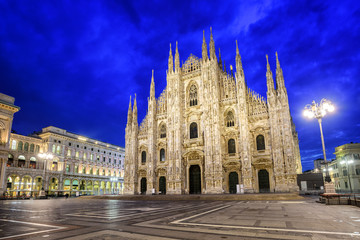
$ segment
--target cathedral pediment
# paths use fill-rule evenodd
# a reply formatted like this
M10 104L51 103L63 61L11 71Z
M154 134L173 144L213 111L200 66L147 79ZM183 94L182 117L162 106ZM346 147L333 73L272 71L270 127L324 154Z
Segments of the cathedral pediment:
M182 71L184 74L191 73L196 71L200 71L200 59L194 55L192 54L190 54L190 55L183 65L182 66Z

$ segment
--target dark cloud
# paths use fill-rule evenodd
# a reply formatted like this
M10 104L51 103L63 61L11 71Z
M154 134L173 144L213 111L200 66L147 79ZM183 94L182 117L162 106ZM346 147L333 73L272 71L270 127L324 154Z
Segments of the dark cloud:
M314 100L319 101L324 97L333 101L337 106L337 112L324 118L323 122L328 158L333 158L334 147L351 141L360 143L360 95L360 67L360 8L358 2L345 0L338 3L331 1L264 1L251 2L225 1L112 1L0 1L0 48L1 92L14 96L17 104L23 109L15 115L13 128L25 135L48 125L53 125L108 142L124 146L124 134L129 96L138 93L139 123L145 117L152 69L155 69L156 96L160 95L166 85L166 73L169 42L175 52L175 41L179 42L181 63L192 53L201 58L202 29L209 42L209 26L213 27L216 49L221 48L222 57L228 68L235 63L235 40L238 40L246 77L249 87L266 97L266 67L265 54L269 54L270 63L275 75L275 51L278 51L288 90L291 111L299 134L300 146L304 170L312 168L312 161L322 155L319 129L316 120L309 121L303 118L301 113L304 106Z

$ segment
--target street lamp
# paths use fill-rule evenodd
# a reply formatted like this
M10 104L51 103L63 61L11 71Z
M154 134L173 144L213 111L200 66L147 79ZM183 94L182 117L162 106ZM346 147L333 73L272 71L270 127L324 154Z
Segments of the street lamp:
M324 140L321 121L322 123L322 118L329 112L333 112L335 109L334 105L328 100L324 98L320 101L320 103L319 104L314 102L313 100L312 104L307 104L305 107L303 114L307 117L311 119L314 118L318 119L320 129L322 145L323 150L324 160L326 167L326 174L325 181L327 182L331 182L331 179L329 175L328 163L326 158L326 154Z
M349 169L348 164L351 164L355 161L351 160L343 160L339 162L341 163L339 164L343 164L341 165L345 164L346 166L347 173L350 189L351 194L352 192L352 188L351 184L350 173Z

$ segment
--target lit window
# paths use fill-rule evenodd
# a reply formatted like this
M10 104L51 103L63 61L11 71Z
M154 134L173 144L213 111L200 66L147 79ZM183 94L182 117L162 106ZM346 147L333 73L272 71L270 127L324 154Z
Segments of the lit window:
M76 158L79 158L79 152L77 151L75 155Z
M72 156L71 155L71 151L72 150L68 149L67 154L68 157Z
M52 145L52 152L55 153L56 151L56 146L54 145Z
M57 146L56 153L59 154L60 154L61 150L61 146Z
M16 150L16 146L17 144L16 140L12 140L11 148L12 150Z

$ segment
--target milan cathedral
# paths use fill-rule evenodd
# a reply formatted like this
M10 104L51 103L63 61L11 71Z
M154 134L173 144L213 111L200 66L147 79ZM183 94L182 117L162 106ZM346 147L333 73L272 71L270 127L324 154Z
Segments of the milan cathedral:
M238 46L236 41L236 72L230 67L230 73L226 69L220 55L216 56L214 38L210 32L209 53L204 33L202 47L202 57L199 58L191 54L181 66L177 42L174 57L170 43L167 76L167 85L159 97L155 99L155 90L154 73L152 74L147 114L139 127L138 123L136 94L133 105L130 97L126 129L124 194L211 194L243 192L247 193L262 192L287 192L298 191L296 174L302 171L297 133L290 114L287 91L285 86L282 69L276 53L276 84L266 55L267 65L266 77L267 89L267 99L247 87Z

